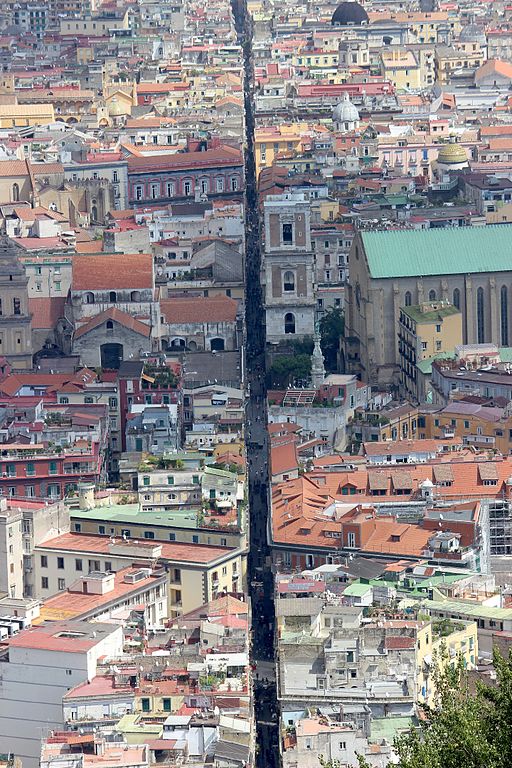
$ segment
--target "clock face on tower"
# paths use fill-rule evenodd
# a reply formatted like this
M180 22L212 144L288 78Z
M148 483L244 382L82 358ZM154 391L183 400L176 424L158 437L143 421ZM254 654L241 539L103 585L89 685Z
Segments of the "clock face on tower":
M355 289L355 294L356 304L358 308L360 308L361 300L361 291L359 283L357 281Z

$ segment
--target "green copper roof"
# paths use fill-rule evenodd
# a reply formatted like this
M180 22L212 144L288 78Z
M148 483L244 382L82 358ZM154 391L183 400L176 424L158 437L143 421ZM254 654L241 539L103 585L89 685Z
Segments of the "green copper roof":
M505 225L418 230L402 230L367 232L361 233L368 262L370 274L374 278L408 277L489 272L512 271L512 225Z

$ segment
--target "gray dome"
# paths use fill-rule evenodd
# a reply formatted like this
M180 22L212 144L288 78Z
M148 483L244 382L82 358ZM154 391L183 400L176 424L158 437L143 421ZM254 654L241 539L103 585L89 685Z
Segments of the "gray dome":
M333 15L330 23L335 26L341 26L360 25L363 23L368 23L369 19L368 15L364 8L356 2L343 2L338 6Z
M342 101L334 108L332 118L335 123L350 123L359 121L359 114L357 109L354 104L350 101L348 93L344 92Z
M486 45L487 41L485 33L481 27L473 23L471 23L462 28L458 39L462 42L477 42L482 45Z

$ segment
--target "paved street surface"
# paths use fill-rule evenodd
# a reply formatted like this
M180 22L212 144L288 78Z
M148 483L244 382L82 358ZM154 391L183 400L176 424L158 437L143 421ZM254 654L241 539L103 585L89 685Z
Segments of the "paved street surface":
M269 539L270 502L269 491L269 442L267 428L265 369L265 332L263 300L260 279L261 258L260 247L260 228L254 156L254 123L252 90L253 70L251 43L252 32L245 0L232 0L239 38L244 48L244 98L246 121L246 141L245 163L246 185L246 363L248 396L246 410L246 444L248 465L250 530L250 547L248 569L249 589L252 611L252 628L251 661L254 668L254 707L256 726L256 766L275 768L279 765L279 738L278 713L275 677L273 673L275 620Z

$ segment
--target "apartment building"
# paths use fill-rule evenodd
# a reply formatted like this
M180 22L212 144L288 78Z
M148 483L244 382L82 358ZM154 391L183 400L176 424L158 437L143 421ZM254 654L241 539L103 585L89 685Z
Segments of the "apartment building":
M172 617L192 610L201 604L222 594L242 592L244 587L243 553L238 549L209 545L162 542L131 539L126 535L119 539L108 536L70 533L56 537L36 547L34 551L34 596L44 599L64 590L82 575L91 572L115 572L135 564L145 567L154 567L157 563L166 568L168 581L168 596L167 615Z

